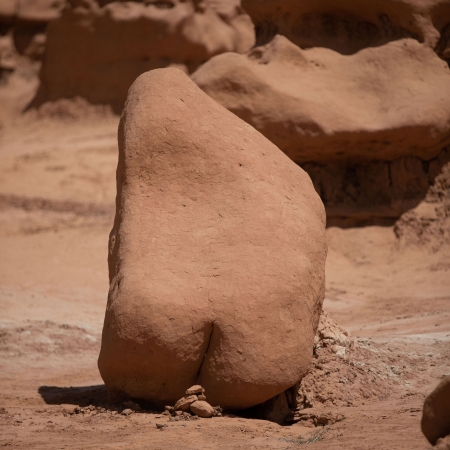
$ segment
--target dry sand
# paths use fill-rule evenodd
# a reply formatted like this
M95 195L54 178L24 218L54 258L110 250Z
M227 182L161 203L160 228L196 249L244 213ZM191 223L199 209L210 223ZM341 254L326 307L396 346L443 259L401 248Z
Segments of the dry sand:
M0 445L13 448L120 448L173 449L296 448L311 439L316 449L427 449L429 445L420 430L421 408L425 397L450 369L450 270L448 247L433 253L424 248L403 248L398 246L392 227L328 228L329 249L325 311L357 337L360 347L366 348L367 362L359 361L358 370L372 377L374 389L368 385L364 388L334 374L336 385L348 386L341 400L336 402L338 388L334 386L327 401L319 405L319 410L343 415L345 419L327 427L283 426L258 420L230 417L173 422L155 413L135 413L127 416L107 410L107 397L96 365L108 288L107 265L107 241L114 214L117 118L90 117L86 120L22 119L0 130L0 380ZM72 414L74 406L91 406ZM156 423L168 423L161 432Z

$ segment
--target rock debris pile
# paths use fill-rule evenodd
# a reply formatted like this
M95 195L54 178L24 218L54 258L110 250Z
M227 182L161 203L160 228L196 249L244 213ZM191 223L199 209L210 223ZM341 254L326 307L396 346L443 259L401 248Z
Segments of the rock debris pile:
M310 369L306 376L301 380L297 395L297 408L288 416L287 421L298 421L312 408L319 408L335 406L356 406L372 398L385 399L396 387L410 383L415 380L416 368L422 364L426 366L426 362L402 350L403 355L400 361L398 357L398 352L391 342L374 342L368 339L354 338L348 331L341 327L326 313L322 313L315 339L313 361Z

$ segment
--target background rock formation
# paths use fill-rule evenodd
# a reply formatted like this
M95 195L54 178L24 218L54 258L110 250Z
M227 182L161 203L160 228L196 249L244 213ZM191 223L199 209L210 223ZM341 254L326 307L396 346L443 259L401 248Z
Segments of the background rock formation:
M46 38L45 34L48 23L59 16L64 6L64 0L2 0L0 3L0 35L4 35L11 30L14 41L15 47L20 54L31 57L33 59L40 59L44 51Z
M193 80L208 94L259 130L296 162L327 162L338 159L359 158L363 160L391 160L404 156L416 156L430 160L450 138L450 69L431 49L413 40L400 40L375 49L365 49L352 56L343 56L333 51L317 48L304 51L280 35L265 46L256 48L245 55L228 53L215 58L204 65L193 75Z
M199 383L206 389L210 403L227 408L247 408L263 402L296 384L308 372L324 291L324 266L326 254L323 207L308 176L262 135L216 103L199 89L180 70L167 69L148 72L137 79L131 88L119 130L120 155L117 176L117 209L114 227L111 233L109 262L111 283L99 361L100 372L109 390L162 404L173 404L191 384Z
M381 0L376 2L369 0L358 1L352 0L319 0L315 1L303 0L243 0L242 5L252 18L255 24L258 44L265 44L277 34L283 35L301 48L325 47L346 55L354 53L364 48L380 46L394 40L405 38L413 38L433 48L438 45L444 48L448 48L448 26L450 22L450 5L447 0Z
M239 1L199 0L153 0L146 2L117 2L89 0L70 0L61 17L49 25L46 55L41 74L41 86L34 104L39 104L44 101L81 96L93 103L111 104L118 113L123 106L128 89L137 76L149 70L174 65L189 73L213 56L226 51L244 52L254 44L254 31L252 21L240 8Z
M391 224L408 210L417 207L442 167L448 160L448 153L444 149L450 138L450 72L447 67L450 56L450 2L442 0L385 0L377 2L345 0L341 2L322 0L316 2L285 0L243 0L242 4L255 23L257 46L245 55L222 55L211 60L194 73L193 78L208 94L259 130L309 173L326 207L329 225Z

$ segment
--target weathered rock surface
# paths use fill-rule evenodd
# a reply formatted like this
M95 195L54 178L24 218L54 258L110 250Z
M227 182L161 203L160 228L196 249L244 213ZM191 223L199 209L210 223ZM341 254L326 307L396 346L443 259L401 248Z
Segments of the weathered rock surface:
M229 53L215 57L198 69L191 77L206 93L260 131L296 162L327 162L352 158L362 160L391 160L405 156L415 156L426 160L434 157L450 138L450 69L428 46L411 39L398 40L376 48L368 48L348 57L324 48L302 50L280 34L266 46L258 47L243 55Z
M130 85L141 73L156 68L174 65L190 72L213 56L223 52L234 51L245 52L254 44L254 30L252 22L239 6L239 1L219 1L175 0L131 2L114 2L70 0L61 17L49 24L46 55L41 74L41 86L35 101L37 105L45 101L81 96L93 103L111 104L118 112L122 108Z
M383 45L391 41L408 37L414 38L434 49L438 43L443 44L442 36L450 22L450 3L446 0L380 0L375 2L370 0L314 0L242 0L242 5L252 18L256 26L258 43L266 43L277 34L283 35L302 48L319 47L326 47L344 54L352 54L364 48Z
M246 408L266 401L296 384L308 370L324 293L324 267L326 252L324 209L307 174L254 129L216 103L199 89L178 69L154 70L139 77L131 88L119 129L119 161L117 175L117 207L115 223L110 236L109 266L111 283L99 359L99 369L109 391L147 399L160 404L173 404L192 384L200 384L207 390L209 403L225 408Z
M215 412L213 407L208 403L205 401L200 401L200 400L195 402L190 405L190 410L195 414L200 417L205 418L209 418L213 416Z
M450 376L447 376L442 380L434 390L426 399L424 403L421 425L422 431L429 442L434 446L439 438L443 438L450 434Z

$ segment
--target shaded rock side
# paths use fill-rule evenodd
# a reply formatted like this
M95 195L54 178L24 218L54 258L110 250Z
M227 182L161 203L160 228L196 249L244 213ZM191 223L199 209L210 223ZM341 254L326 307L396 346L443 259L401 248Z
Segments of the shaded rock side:
M119 129L119 160L117 174L117 207L115 223L110 236L109 266L111 283L103 332L99 369L109 391L127 394L134 398L144 398L160 404L173 404L191 385L200 384L208 393L208 402L226 409L250 407L268 400L296 384L309 369L324 292L324 267L326 255L325 220L324 208L307 174L253 128L222 107L205 94L178 69L163 69L149 72L139 77L130 90Z
M425 399L422 416L421 425L422 431L425 436L432 445L435 445L440 438L444 438L448 435L450 435L450 376L447 376L442 380L429 396Z
M428 46L411 39L404 39L389 43L381 47L365 49L349 57L325 48L302 50L284 37L277 35L268 45L255 48L243 55L229 53L215 57L198 69L191 77L207 94L257 129L295 161L301 163L351 159L368 160L391 160L405 156L414 156L424 159L432 159L450 139L450 69Z
M415 224L424 211L421 205L426 198L427 207L438 207L440 212L426 212L426 221L433 228L438 224L445 229L444 218L449 215L450 209L446 205L449 201L449 184L450 176L445 168L450 161L450 147L446 147L434 158L425 160L412 156L404 156L391 161L360 161L352 159L347 161L332 161L328 163L305 163L300 165L310 176L316 189L325 205L327 216L327 226L349 226L373 224L393 225L404 213L410 226ZM437 184L439 195L431 194ZM405 234L400 226L398 235ZM421 225L416 231L425 229Z
M46 54L41 73L41 85L33 105L39 105L43 102L80 96L93 103L111 104L118 112L123 106L129 87L140 74L152 69L174 65L190 72L213 56L226 51L245 52L254 44L254 30L252 22L239 6L239 2L179 0L136 2L117 2L70 0L61 17L50 24L48 28Z
M379 0L375 2L371 0L318 0L243 0L242 4L255 23L258 43L267 43L277 34L283 35L302 48L321 47L329 48L344 54L352 54L364 48L379 46L398 39L410 37L422 42L434 49L445 44L445 36L446 28L450 22L450 3L446 0Z

